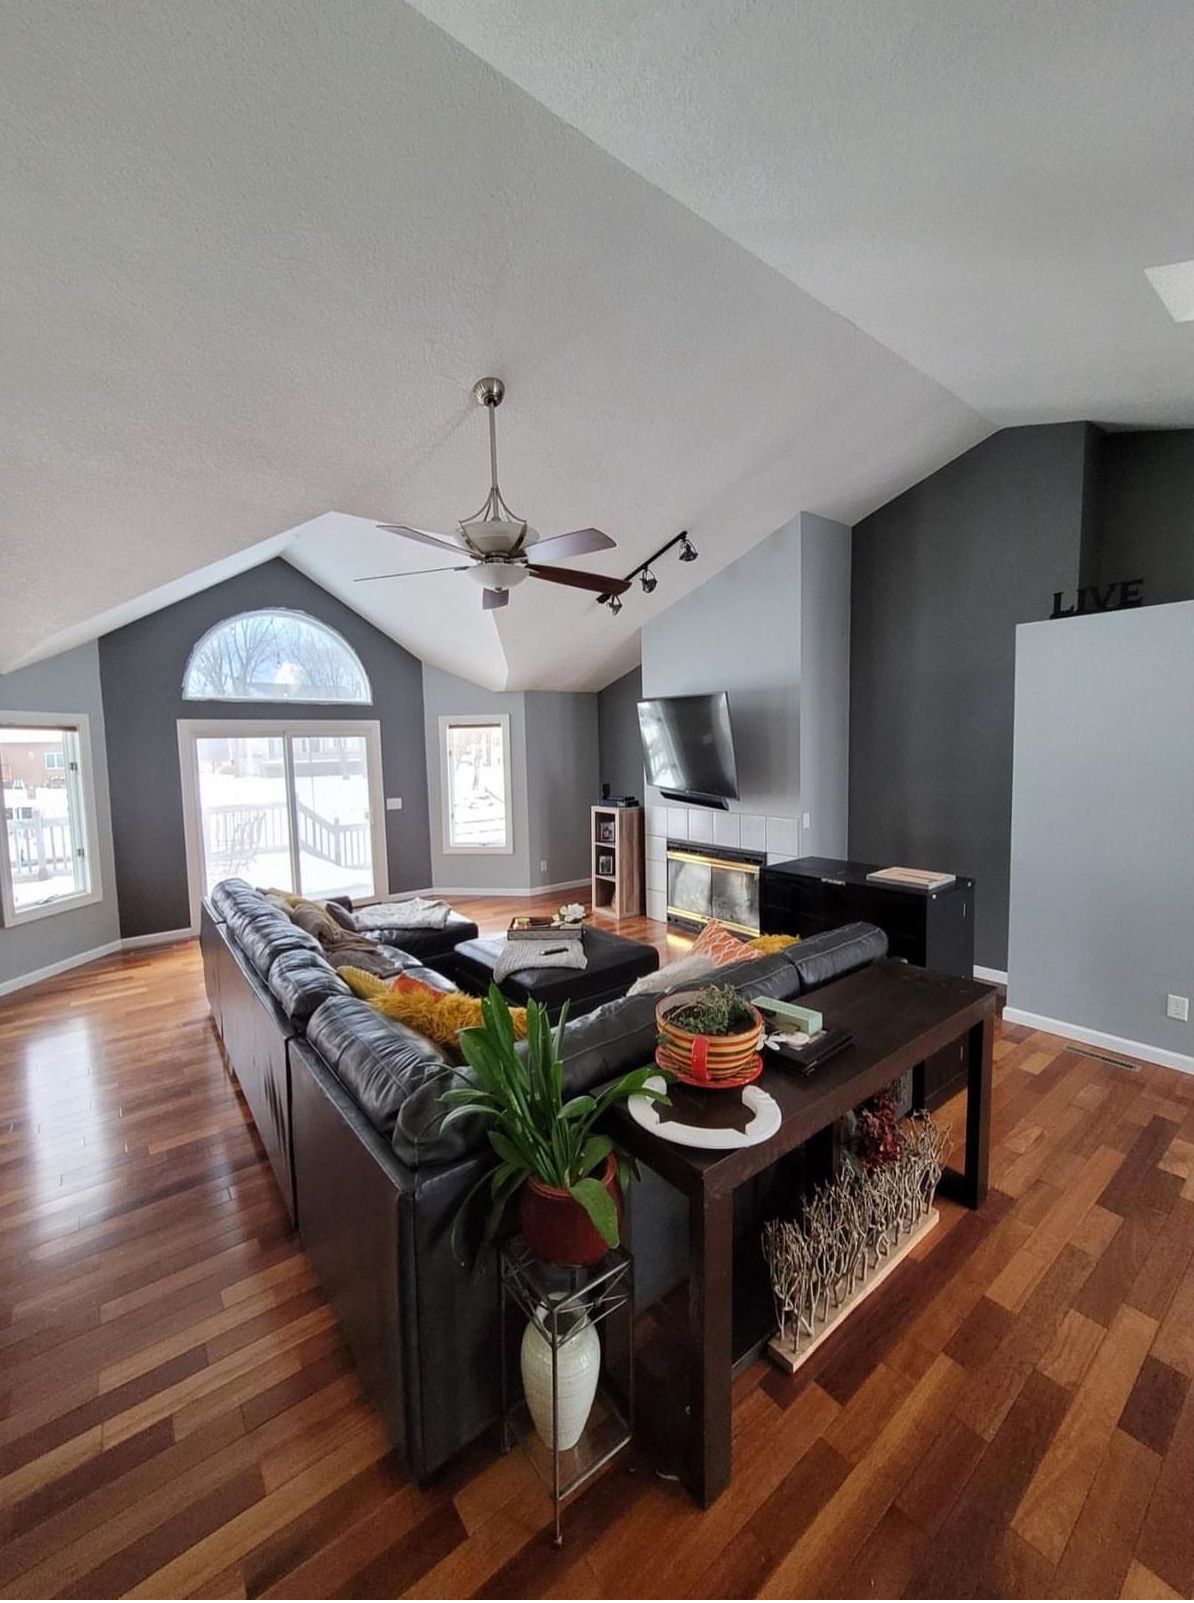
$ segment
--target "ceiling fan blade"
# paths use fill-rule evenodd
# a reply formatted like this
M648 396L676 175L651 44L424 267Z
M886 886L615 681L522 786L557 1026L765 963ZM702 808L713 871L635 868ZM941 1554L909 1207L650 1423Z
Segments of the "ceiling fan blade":
M468 565L454 565L435 569L413 570L376 575L362 576L355 578L354 582L369 582L374 580L416 576L453 571L468 571Z
M391 532L439 548L467 555L465 548L458 542L430 532L421 530L410 526L378 524L378 528L386 532Z
M528 563L527 570L531 575L555 583L609 595L620 595L630 587L629 581L609 576L532 563Z
M616 541L596 528L588 527L541 540L527 549L536 557L541 554L555 558L577 556L615 547Z
M502 589L484 588L482 595L482 602L483 610L493 610L508 605L509 595L508 589Z

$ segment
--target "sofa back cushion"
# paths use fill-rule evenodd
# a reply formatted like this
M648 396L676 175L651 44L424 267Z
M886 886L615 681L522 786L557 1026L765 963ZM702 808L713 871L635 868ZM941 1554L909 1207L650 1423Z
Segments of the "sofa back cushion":
M270 967L268 983L270 992L296 1029L304 1030L318 1007L332 995L350 995L349 988L321 955L305 947L279 954Z
M807 991L828 983L887 955L888 943L886 934L875 925L864 922L854 922L809 938L786 950L782 955L788 958L800 979L802 990Z
M379 1134L388 1141L393 1137L396 1121L406 1101L428 1081L440 1082L450 1070L443 1052L412 1030L377 1013L368 1003L351 996L335 995L317 1007L307 1027L307 1038Z
M312 937L293 925L284 915L272 910L255 915L234 915L235 922L230 920L227 925L251 966L262 979L267 980L274 962L284 953L302 951L312 956L320 955L320 947Z

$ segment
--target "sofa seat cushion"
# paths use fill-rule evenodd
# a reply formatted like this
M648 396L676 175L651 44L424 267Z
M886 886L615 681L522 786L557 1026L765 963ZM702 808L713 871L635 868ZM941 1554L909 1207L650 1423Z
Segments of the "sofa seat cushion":
M454 992L457 988L455 982L439 970L427 965L418 957L400 948L386 944L379 949L395 965L395 975L411 979L445 993ZM382 984L390 983L383 978Z
M441 1050L412 1030L379 1014L367 1003L351 996L335 995L320 1004L307 1027L307 1038L377 1132L388 1141L393 1137L396 1120L406 1100L431 1080L441 1082L450 1069Z
M300 1030L304 1030L315 1011L330 995L351 995L349 988L322 956L304 947L277 955L270 969L268 982L269 990L293 1025Z
M886 934L875 925L864 922L854 922L803 940L780 955L789 961L799 976L803 990L808 991L855 971L887 955L888 943Z

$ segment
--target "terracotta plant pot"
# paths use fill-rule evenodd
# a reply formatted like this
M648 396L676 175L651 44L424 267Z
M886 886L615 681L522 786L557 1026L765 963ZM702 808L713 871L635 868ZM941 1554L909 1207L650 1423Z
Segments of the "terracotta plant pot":
M530 1251L539 1261L568 1266L582 1266L595 1263L610 1250L581 1205L565 1190L549 1186L532 1177L528 1179L519 1196L519 1227ZM623 1224L622 1194L618 1181L616 1160L610 1154L600 1179L616 1204L620 1234Z

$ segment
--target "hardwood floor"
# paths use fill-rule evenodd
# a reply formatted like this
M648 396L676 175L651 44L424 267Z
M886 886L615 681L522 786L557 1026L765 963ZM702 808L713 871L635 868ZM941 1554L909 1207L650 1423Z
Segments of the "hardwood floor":
M110 959L0 1002L0 1596L23 1596L1177 1596L1194 1588L1194 1079L1154 1067L1131 1071L1079 1055L1054 1038L1004 1026L998 1039L991 1200L977 1215L945 1206L943 1226L814 1362L815 1373L787 1377L758 1363L736 1386L734 1484L714 1508L701 1514L675 1484L615 1467L571 1506L560 1552L547 1541L548 1501L519 1454L500 1460L482 1443L427 1488L406 1484L370 1411L281 1204L207 1020L197 948L191 944ZM488 928L502 928L512 904L467 903ZM627 929L678 951L687 943L641 920Z

